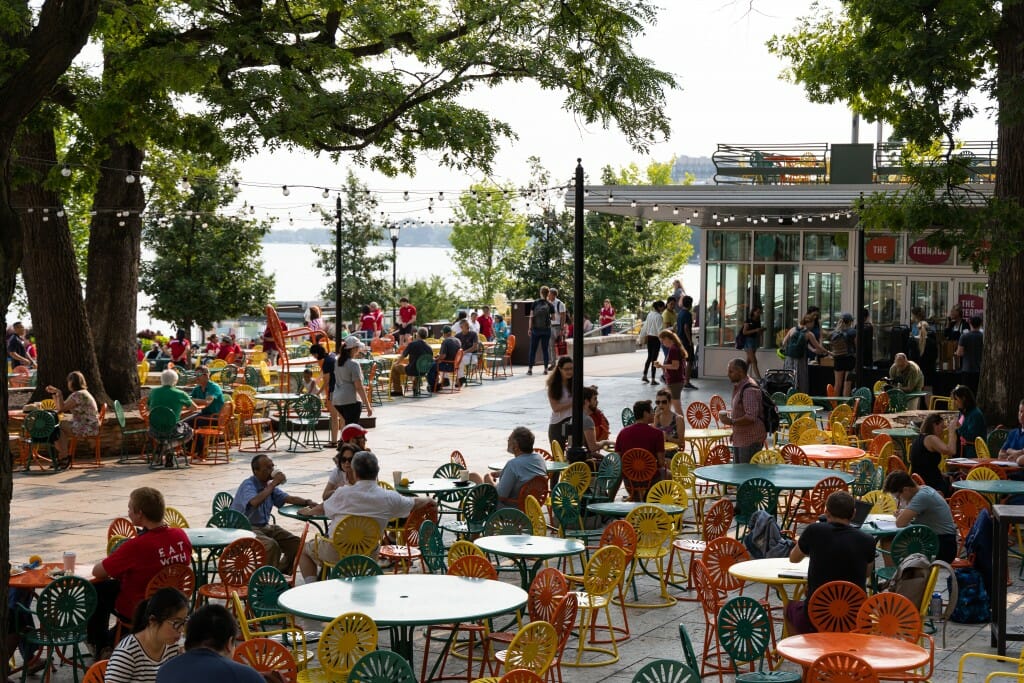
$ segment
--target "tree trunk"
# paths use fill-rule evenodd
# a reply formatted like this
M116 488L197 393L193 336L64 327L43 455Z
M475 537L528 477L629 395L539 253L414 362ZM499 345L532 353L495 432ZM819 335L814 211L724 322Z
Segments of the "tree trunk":
M86 288L86 307L92 327L100 373L108 395L126 404L135 403L139 396L136 354L136 338L137 304L141 250L141 212L144 208L145 198L138 175L144 159L144 152L131 144L109 141L109 154L103 162L94 201L97 212L92 221L88 252L88 270ZM125 182L129 170L134 174L134 183Z
M1017 406L1024 394L1024 364L1018 362L1020 330L1024 328L1024 308L1020 304L1020 296L1024 289L1024 253L1002 260L997 270L989 270L985 316L985 338L978 401L990 424L1016 425L1017 421ZM1024 157L1019 153L1024 147L1024 121L1020 104L1024 99L1024 53L1020 49L1024 36L1024 5L1017 3L1003 3L1003 22L994 42L998 56L998 90L1001 108L998 125L998 149L999 169L996 177L995 194L997 198L1019 204L1024 194ZM999 235L992 242L997 244L1003 239L1019 242L1024 236L1017 234Z
M44 124L31 130L23 129L16 142L20 167L33 175L32 179L19 184L12 193L16 206L33 207L32 213L26 213L22 220L24 232L24 252L22 268L30 309L38 313L33 318L32 327L37 340L41 360L33 400L48 398L44 388L49 384L66 391L66 376L76 369L84 374L90 391L98 402L108 402L100 375L82 293L80 278L66 216L58 216L55 208L63 203L57 193L44 187L43 182L56 159L56 149L53 129ZM28 161L31 159L49 160L53 163Z

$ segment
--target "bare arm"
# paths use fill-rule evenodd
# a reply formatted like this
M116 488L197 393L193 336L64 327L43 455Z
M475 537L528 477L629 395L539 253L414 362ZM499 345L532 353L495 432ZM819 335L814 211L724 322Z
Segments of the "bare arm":
M360 398L367 411L367 416L372 416L373 412L372 406L369 401L364 387L360 377L357 376L353 382L356 393Z
M789 561L792 563L798 563L802 561L806 556L804 552L800 548L798 543L792 547L789 557Z
M917 516L917 512L908 508L904 508L898 512L895 522L897 527L900 528L910 525Z
M820 343L810 331L806 331L805 335L809 347L816 351L819 355L829 355L829 352Z

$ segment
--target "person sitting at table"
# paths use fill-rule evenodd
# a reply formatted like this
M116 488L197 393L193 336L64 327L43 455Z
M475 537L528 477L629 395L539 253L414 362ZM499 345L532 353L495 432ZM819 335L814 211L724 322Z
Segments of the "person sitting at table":
M999 458L1015 462L1019 465L1024 465L1024 399L1019 403L1018 410L1018 417L1019 427L1014 429L1009 432L1005 440L998 453Z
M951 424L947 425L940 414L932 414L927 416L921 427L919 436L913 442L910 449L910 471L921 477L923 481L945 497L949 497L952 492L950 482L938 468L943 456L956 456L958 449L956 430ZM947 431L946 440L942 438L943 428Z
M210 372L208 368L202 366L196 369L195 379L196 384L190 395L196 407L200 408L200 411L183 419L190 427L201 426L216 423L220 411L223 407L225 400L222 388L218 383L210 381ZM199 454L204 454L206 447L206 439L201 439L192 445L198 447Z
M85 376L79 371L73 371L67 375L66 383L70 393L67 399L63 399L63 391L53 386L47 386L46 390L54 400L56 412L70 412L72 419L58 423L59 437L56 445L60 466L65 466L70 463L69 444L72 437L85 439L96 436L100 430L97 403L89 392Z
M430 336L427 327L418 327L415 339L407 345L401 354L401 358L409 359L405 363L397 362L393 364L391 371L391 392L393 396L404 396L403 386L405 377L418 377L417 365L420 358L424 356L429 357L434 353L425 340Z
M92 567L92 575L100 581L96 583L97 605L87 625L87 642L94 650L97 660L109 657L112 642L109 624L111 614L115 613L121 621L130 622L138 605L144 598L147 584L161 568L173 564L187 564L191 562L192 546L184 530L170 527L164 522L165 502L161 492L151 487L140 487L131 492L128 505L128 517L134 526L143 528L139 535L122 542L113 553Z
M656 393L654 418L652 424L664 434L665 442L680 445L684 445L685 433L685 417L673 411L673 398L669 389L662 388Z
M145 360L150 363L151 367L155 367L155 363L159 360L169 358L169 357L159 341L154 340L148 351L146 353L144 357Z
M333 459L335 466L330 472L322 496L322 500L327 500L337 488L354 484L356 480L355 475L351 467L351 461L357 451L364 450L350 443L340 443Z
M436 361L428 372L427 377L427 381L428 391L433 391L437 380L438 374L441 371L450 373L454 371L454 361L456 356L461 348L461 344L459 340L452 337L452 330L451 326L445 325L442 329L442 340L440 349L435 357Z
M535 437L532 431L523 426L517 426L510 434L507 441L507 452L513 455L499 474L486 473L483 477L476 473L469 473L469 479L474 482L491 484L496 487L499 500L499 507L516 507L520 490L527 482L539 476L547 476L547 466L544 457L534 451Z
M875 560L875 539L870 535L850 525L855 509L855 500L847 491L837 491L828 496L825 507L825 520L810 525L803 530L797 543L790 552L789 562L798 563L808 556L807 599L822 585L831 581L847 581L864 589L868 572ZM789 624L790 635L814 632L814 628L807 615L806 600L793 600L786 608L785 617Z
M165 587L156 591L150 598L139 603L135 613L131 634L124 637L111 654L103 679L104 683L155 683L159 667L181 652L178 642L187 620L189 607L187 597L174 587Z
M187 393L177 387L178 375L173 369L167 369L160 373L161 385L151 390L148 399L148 407L151 412L158 407L166 407L172 411L177 422L174 436L168 440L164 434L158 436L170 451L191 440L193 434L191 426L186 422L181 420L182 409L196 410L200 408ZM173 455L169 464L173 467Z
M888 375L890 382L895 386L905 392L919 392L923 390L924 384L924 376L920 367L916 362L909 360L905 353L897 353ZM918 402L917 398L907 400L907 410L916 409Z
M898 504L896 519L896 528L902 528L912 524L924 525L932 529L938 537L939 546L936 559L949 563L956 557L957 547L957 530L949 505L939 492L927 485L918 486L906 471L893 471L887 476L883 485L883 491L896 495Z
M229 363L240 362L244 358L244 354L242 350L235 340L229 335L223 335L220 346L217 351L216 358Z
M262 683L282 680L278 672L271 672L274 676L262 675L255 670L231 659L239 635L239 626L230 612L224 606L208 604L196 610L186 623L185 642L185 652L160 667L156 677L156 683L194 683L206 681L216 681L220 683Z
M187 330L179 328L174 339L170 341L169 346L171 361L177 366L187 369L191 367L191 361L190 357L191 347L191 343L189 339Z
M959 423L957 433L959 437L962 457L969 458L976 458L975 442L976 437L986 437L986 423L984 415L977 406L975 396L972 390L964 385L959 385L953 389L951 395L955 408L960 412Z
M494 316L494 340L498 342L506 342L510 333L508 325L505 321L503 315L496 313Z
M580 458L572 447L566 449L568 462L586 461L595 472L603 457L602 449L613 446L614 442L610 440L597 438L596 423L594 417L598 402L598 392L596 386L588 386L583 388L583 439L586 453L584 458ZM571 437L573 430L571 418L565 425L565 433L567 438Z
M329 540L340 519L350 515L358 515L373 518L379 523L381 536L387 524L391 519L407 517L414 509L437 506L433 498L404 496L393 490L381 488L377 482L380 468L377 457L369 451L359 451L353 457L351 464L356 480L354 484L337 488L327 500L318 504L310 504L298 513L305 516L326 516L330 518L328 538L318 536L307 543L300 558L300 571L306 583L313 580L317 573L317 559L335 562L339 559L335 549Z
M221 346L218 335L215 333L209 336L201 361L204 365L217 358L220 351Z
M651 483L655 483L669 477L668 471L665 461L665 439L662 431L653 426L654 412L650 399L634 402L633 409L635 423L624 428L618 433L615 443L615 452L621 455L634 448L642 448L653 454L656 464L657 471Z
M471 329L471 324L467 318L459 321L460 328L460 332L455 335L459 341L463 352L463 356L458 371L458 379L460 386L467 384L467 369L476 365L478 361L478 355L480 346L478 333Z
M268 564L276 567L286 574L291 573L300 539L291 532L269 522L272 508L288 504L311 506L315 503L311 499L290 495L278 487L286 482L286 475L279 470L275 470L274 463L267 454L258 454L251 459L252 476L243 481L236 492L231 508L245 515L251 524L257 538L266 549Z

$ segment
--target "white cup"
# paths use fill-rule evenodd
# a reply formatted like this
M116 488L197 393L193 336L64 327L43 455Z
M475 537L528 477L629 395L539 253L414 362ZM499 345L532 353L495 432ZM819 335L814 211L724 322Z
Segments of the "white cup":
M461 482L467 482L469 479L469 472L467 468L459 470L458 480Z
M398 487L402 478L402 471L393 471L393 477L394 487Z
M63 554L63 568L65 572L72 573L75 571L76 557L76 553L73 551L65 551Z

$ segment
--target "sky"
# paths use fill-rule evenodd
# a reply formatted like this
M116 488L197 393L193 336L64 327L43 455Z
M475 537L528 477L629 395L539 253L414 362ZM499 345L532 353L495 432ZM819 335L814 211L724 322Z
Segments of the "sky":
M597 178L603 166L645 165L650 161L668 161L677 155L710 156L718 143L769 143L850 142L852 114L843 106L808 103L801 87L779 79L785 64L767 51L766 42L772 35L791 31L810 3L805 0L663 0L657 23L635 42L635 50L675 76L680 88L666 94L672 129L669 139L654 146L646 156L631 149L619 130L585 125L562 107L562 96L526 82L480 90L463 100L510 123L519 139L505 142L494 164L493 180L524 186L529 176L526 159L537 155L558 182L570 179L579 157L591 178ZM448 217L441 202L435 214L426 213L426 193L446 192L447 198L485 176L445 170L432 155L423 154L414 177L388 178L364 168L352 167L358 177L373 190L387 191L382 207L392 220ZM306 153L266 152L237 165L243 180L273 185L341 185L349 165ZM319 191L295 189L286 197L277 189L245 189L240 199L256 206L259 213L280 216L276 229L314 227L318 222L310 210L311 203L324 202ZM981 117L963 127L963 140L994 140L997 134L994 121ZM860 123L860 142L875 141L876 124ZM412 200L403 202L400 192L409 190ZM836 6L838 0L822 0L822 6Z

